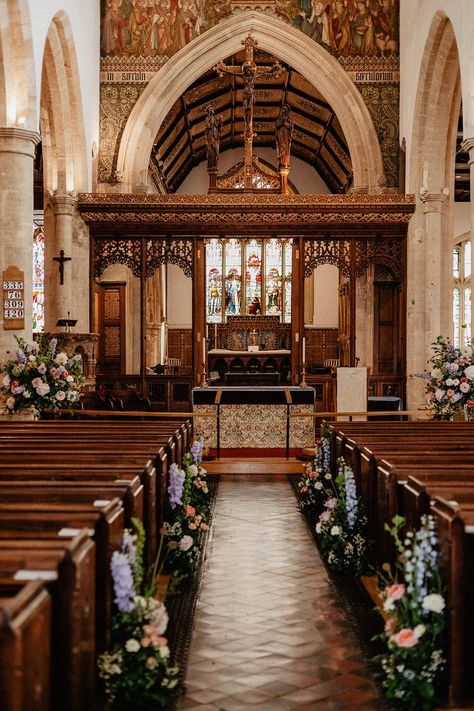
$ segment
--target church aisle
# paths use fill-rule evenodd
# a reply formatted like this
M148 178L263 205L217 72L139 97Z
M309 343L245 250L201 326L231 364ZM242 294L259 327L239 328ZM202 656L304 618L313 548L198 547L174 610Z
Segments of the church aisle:
M186 680L188 691L177 707L181 711L238 711L255 708L261 711L314 710L326 711L379 709L383 707L357 641L346 621L344 613L329 583L326 572L303 519L296 509L296 501L287 481L221 481L214 516L214 534L204 575Z

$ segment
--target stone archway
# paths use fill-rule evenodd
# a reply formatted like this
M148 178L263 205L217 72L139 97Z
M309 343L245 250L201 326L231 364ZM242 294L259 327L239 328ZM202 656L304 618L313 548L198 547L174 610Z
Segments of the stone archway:
M452 272L454 177L457 125L461 98L461 79L457 42L451 21L443 12L437 12L434 17L428 34L421 64L415 106L411 148L406 185L407 191L417 193L417 210L410 224L408 239L408 263L407 286L408 305L407 320L407 372L412 375L423 371L427 366L432 344L438 335L452 336ZM408 388L408 404L410 408L422 406L424 402L423 383L413 379Z
M36 97L33 48L28 4L27 0L8 0L1 4L0 13L0 126L17 127L33 131L37 130Z
M88 297L87 286L89 252L83 224L76 211L77 193L87 189L87 161L83 111L78 66L73 36L68 16L63 10L53 17L48 30L43 57L40 114L40 127L42 140L45 207L45 300L47 307L45 314L45 325L47 330L54 330L57 319L70 317L77 319L83 331L88 329ZM73 260L65 265L64 285L60 283L57 265L53 260L62 251ZM73 286L72 270L74 270L75 293L73 302Z
M44 177L45 190L62 192L83 191L87 189L87 176L86 145L78 66L75 48L69 18L63 10L52 18L47 34L43 59L40 111L40 126L43 143Z
M117 164L117 173L121 174L122 190L132 192L143 183L143 176L148 167L149 158L157 131L172 105L192 83L219 61L241 49L241 39L251 30L261 47L296 69L322 93L337 115L347 139L354 170L354 190L378 192L385 183L381 150L369 111L351 79L331 55L301 32L278 19L260 12L246 11L227 19L194 40L178 52L164 65L142 93L130 115L121 140Z

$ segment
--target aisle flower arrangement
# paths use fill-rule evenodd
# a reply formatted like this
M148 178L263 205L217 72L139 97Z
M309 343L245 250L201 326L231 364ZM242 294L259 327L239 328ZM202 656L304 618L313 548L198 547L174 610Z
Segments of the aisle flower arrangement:
M164 550L162 566L163 572L172 576L170 592L175 591L181 583L192 575L199 560L201 549L201 534L209 529L208 521L209 511L209 491L205 469L201 465L202 460L203 444L202 440L195 440L189 452L183 456L183 470L174 464L170 467L168 492L169 496L169 502L167 520L164 525Z
M325 433L315 445L315 456L313 464L307 462L304 466L304 473L301 479L297 484L299 501L298 507L301 512L305 514L319 514L323 509L325 500L330 496L332 477L329 469L330 463L330 455L329 440Z
M172 695L176 693L178 668L169 665L169 650L165 634L168 622L168 615L164 604L155 598L154 584L147 588L143 566L144 531L140 521L133 519L136 533L125 529L121 550L114 552L111 562L114 596L114 608L109 649L98 658L99 675L104 680L106 695L114 711L127 711L154 708L170 709Z
M419 531L410 531L401 536L406 521L401 517L394 517L392 526L385 526L394 539L399 556L396 570L391 574L380 573L382 606L380 610L386 619L384 632L377 637L385 645L385 652L376 658L381 664L384 677L383 684L386 696L399 704L400 708L428 711L436 706L440 675L445 665L442 647L442 636L445 623L444 612L446 606L438 566L437 541L432 517L424 516Z
M363 574L367 567L368 544L365 531L367 522L365 517L361 510L361 505L356 492L356 487L352 469L345 464L343 459L340 459L338 473L331 493L324 503L324 511L319 515L319 519L316 525L316 533L320 542L321 549L329 568L336 572L357 575Z
M80 400L81 388L83 380L80 354L71 355L58 348L58 340L44 335L34 342L28 344L24 339L17 337L16 358L7 362L3 367L0 394L6 406L7 413L12 414L28 408L34 408L36 416L40 416L44 408L58 409L78 407Z
M455 413L465 409L469 415L474 407L474 358L473 343L456 349L450 341L439 335L436 341L432 346L434 352L430 360L431 368L429 372L425 372L422 377L426 379L427 404L435 413L433 418L443 420L451 420Z

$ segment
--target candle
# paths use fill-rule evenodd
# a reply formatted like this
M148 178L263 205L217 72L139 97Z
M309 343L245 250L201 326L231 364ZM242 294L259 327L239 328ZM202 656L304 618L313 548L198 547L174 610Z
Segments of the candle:
M164 321L161 322L160 333L160 363L164 365L165 347L165 325Z
M208 339L208 324L206 324L206 332L205 330L206 335L206 339Z
M206 343L205 339L202 340L203 352L203 363L205 366L206 362Z
M214 346L216 349L217 345L217 323L215 323L214 326Z
M302 360L304 366L305 364L305 337L303 337L302 342Z

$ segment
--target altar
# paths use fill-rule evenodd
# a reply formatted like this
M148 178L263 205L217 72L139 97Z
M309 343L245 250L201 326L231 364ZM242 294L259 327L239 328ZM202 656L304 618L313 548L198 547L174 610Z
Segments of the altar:
M272 454L296 454L301 448L314 446L314 418L307 416L315 411L315 390L310 387L303 388L298 386L240 387L218 387L194 388L192 394L193 413L212 413L215 417L195 417L194 424L195 435L203 435L206 446L216 450L257 450L256 454L262 454L264 450L271 450ZM298 413L306 416L298 417Z

